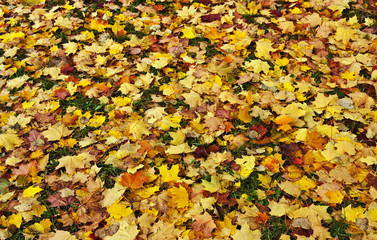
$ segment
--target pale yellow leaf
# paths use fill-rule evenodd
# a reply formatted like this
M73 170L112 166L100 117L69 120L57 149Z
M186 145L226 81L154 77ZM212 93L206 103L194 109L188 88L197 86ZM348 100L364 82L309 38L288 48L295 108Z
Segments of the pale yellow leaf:
M49 127L48 130L43 131L42 134L45 137L50 141L55 141L59 140L63 137L65 137L69 135L74 131L72 130L70 130L63 124L59 126L55 125Z
M114 235L110 236L106 236L102 239L107 240L122 240L120 239L134 240L138 234L139 232L137 225L133 223L132 225L129 225L126 219L120 222L120 226L118 230Z
M126 192L126 187L123 186L117 182L116 182L113 188L111 189L107 189L102 193L104 197L104 198L100 203L102 207L107 207L111 205L121 198L120 197L124 194L125 190Z
M7 151L14 150L15 148L16 147L23 143L23 141L15 134L10 134L4 133L6 134L0 134L0 147L4 147Z
M164 152L167 154L178 154L194 152L194 150L186 143L181 144L176 146L169 146L169 148Z
M245 222L241 227L241 229L239 230L237 229L232 237L233 239L242 240L256 240L261 239L262 234L261 233L259 229L255 230L251 230L247 222Z

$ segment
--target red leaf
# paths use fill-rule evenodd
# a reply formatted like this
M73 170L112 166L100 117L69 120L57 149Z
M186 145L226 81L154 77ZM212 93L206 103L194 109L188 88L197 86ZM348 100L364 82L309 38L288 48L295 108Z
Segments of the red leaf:
M260 135L257 139L257 140L261 140L264 136L264 135L268 133L267 129L262 125L252 125L254 126L250 127L250 129L255 131Z
M153 7L156 11L160 11L166 8L164 7L166 6L164 6L160 4L156 5L153 6Z
M59 88L54 91L54 96L58 97L56 98L64 99L69 96L70 96L70 94L67 90L62 88Z
M296 157L292 162L294 164L300 164L300 166L303 162L304 161L300 158Z
M74 73L75 71L74 67L69 64L64 64L61 68L61 73L66 74L64 75L68 75Z

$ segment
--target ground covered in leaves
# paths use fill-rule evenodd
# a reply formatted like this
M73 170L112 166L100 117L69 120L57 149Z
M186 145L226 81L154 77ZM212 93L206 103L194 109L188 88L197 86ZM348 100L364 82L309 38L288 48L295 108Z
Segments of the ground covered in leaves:
M377 239L377 161L376 157L377 111L376 107L377 75L377 7L373 1L332 0L248 1L203 0L161 1L122 0L118 1L69 1L7 0L0 3L0 177L0 239L236 239Z

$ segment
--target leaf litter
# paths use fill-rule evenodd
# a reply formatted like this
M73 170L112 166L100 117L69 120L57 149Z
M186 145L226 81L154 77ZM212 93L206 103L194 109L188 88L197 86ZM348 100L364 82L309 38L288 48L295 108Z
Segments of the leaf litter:
M334 1L221 1L211 0L189 1L116 1L75 1L12 0L0 2L0 149L0 239L283 239L376 239L377 205L377 147L376 70L377 22L376 7L373 1L338 0Z

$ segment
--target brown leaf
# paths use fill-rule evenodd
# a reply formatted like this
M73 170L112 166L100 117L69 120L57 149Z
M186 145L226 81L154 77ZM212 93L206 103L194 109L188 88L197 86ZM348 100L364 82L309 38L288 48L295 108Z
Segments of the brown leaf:
M216 227L216 225L213 220L211 215L206 212L202 215L198 215L194 216L195 222L193 222L192 226L194 230L198 232L202 232L204 237L210 237L212 236L212 232Z

